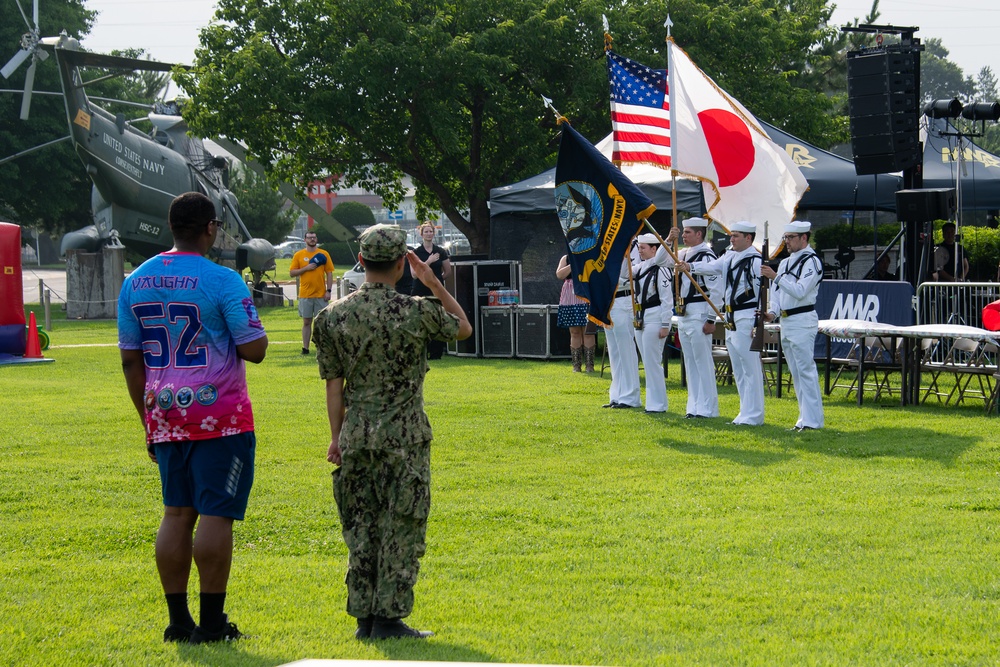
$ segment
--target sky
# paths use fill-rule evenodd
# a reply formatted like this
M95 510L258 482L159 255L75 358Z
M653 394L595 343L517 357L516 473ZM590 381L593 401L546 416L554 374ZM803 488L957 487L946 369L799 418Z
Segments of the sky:
M83 43L91 51L106 52L116 49L142 47L157 60L191 65L198 42L198 31L210 22L214 12L215 0L172 0L168 3L161 0L87 0L86 5L91 9L100 12L93 30ZM950 59L961 67L967 76L975 76L983 66L990 66L996 76L1000 79L1000 49L996 48L1000 38L1000 1L992 0L881 0L878 24L920 28L916 36L924 41L932 37L940 38L950 53ZM871 8L872 0L837 0L832 24L839 26L866 15Z

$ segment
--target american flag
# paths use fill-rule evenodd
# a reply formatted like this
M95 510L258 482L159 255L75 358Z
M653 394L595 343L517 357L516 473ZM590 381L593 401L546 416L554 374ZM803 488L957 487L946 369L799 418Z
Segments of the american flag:
M619 166L624 163L647 163L666 168L671 166L670 115L666 69L653 69L608 50L607 63L610 88L613 145L612 162Z

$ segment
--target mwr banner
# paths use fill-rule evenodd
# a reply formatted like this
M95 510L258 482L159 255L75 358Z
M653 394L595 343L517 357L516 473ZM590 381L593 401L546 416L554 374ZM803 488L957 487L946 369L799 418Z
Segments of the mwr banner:
M898 281L825 280L820 285L816 308L819 319L847 319L862 320L900 326L910 326L916 323L912 305L915 292L912 284ZM831 355L835 358L845 358L855 340L834 338L831 347ZM821 334L816 337L815 358L826 360L826 336Z
M576 295L589 302L589 318L596 323L607 326L611 324L609 313L616 291L625 255L642 225L641 221L653 213L655 205L601 153L568 124L564 124L556 171L555 199L558 217L567 241L568 255Z

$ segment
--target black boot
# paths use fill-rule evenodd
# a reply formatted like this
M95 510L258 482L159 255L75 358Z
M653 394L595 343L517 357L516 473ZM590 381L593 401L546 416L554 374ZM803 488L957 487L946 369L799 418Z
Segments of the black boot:
M371 631L370 639L376 640L402 638L408 638L421 639L433 636L434 632L417 630L408 626L400 619L391 619L380 617L374 617L374 622Z
M356 639L367 639L371 636L373 624L373 617L365 617L363 618L357 618L357 629L355 635Z

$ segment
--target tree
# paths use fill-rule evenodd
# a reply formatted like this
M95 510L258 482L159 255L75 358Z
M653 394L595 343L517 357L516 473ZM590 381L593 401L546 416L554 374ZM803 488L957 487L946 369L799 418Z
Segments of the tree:
M176 78L193 99L184 112L193 130L204 135L223 134L246 144L252 155L286 181L307 182L323 173L343 173L345 186L359 185L380 195L390 207L402 200L401 175L410 174L415 184L418 210L440 209L470 241L474 252L489 251L489 189L532 175L553 164L557 148L555 120L538 99L546 94L583 134L596 141L610 130L608 95L601 26L605 4L594 0L497 0L493 2L428 0L407 3L381 0L220 0L216 23L202 31L195 69ZM690 49L697 62L756 114L814 138L830 123L824 119L831 103L821 91L794 86L798 76L811 65L807 51L825 30L819 27L829 12L823 0L735 0L719 5L700 4L695 0L670 0L679 43ZM608 13L619 50L652 66L662 62L666 0L618 4Z
M266 239L272 243L279 243L291 230L297 217L297 209L286 207L286 199L264 179L249 169L236 168L231 176L230 189L236 196L239 203L239 214L252 236Z
M975 84L971 78L965 77L960 67L948 59L949 51L943 45L939 38L929 38L924 42L925 50L921 58L921 107L934 100L956 98L965 101L971 99L975 93Z
M986 103L990 103L998 100L998 83L996 77L989 66L984 66L980 70L976 78L975 85L975 101Z
M367 206L359 202L346 201L334 207L331 215L339 222L353 229L359 233L365 229L375 224L375 218L371 209Z
M79 228L91 223L90 196L91 184L68 140L0 165L0 218L53 233ZM68 135L65 107L61 96L33 94L29 120L19 120L21 94L3 93L0 99L0 160ZM95 13L85 9L81 0L67 0L63 2L39 2L39 25L43 35L57 35L61 30L78 39L89 32ZM14 2L0 2L0 59L5 63L18 50L21 36L27 29ZM57 69L51 58L36 66L34 91L62 91ZM25 62L10 78L2 81L11 89L23 88L28 62Z

